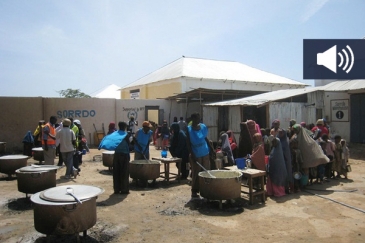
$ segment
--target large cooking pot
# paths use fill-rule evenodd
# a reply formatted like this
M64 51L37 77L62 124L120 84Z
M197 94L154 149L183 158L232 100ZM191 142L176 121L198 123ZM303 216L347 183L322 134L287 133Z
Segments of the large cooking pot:
M86 236L86 230L94 226L96 222L96 200L97 196L104 192L104 189L98 187L85 185L63 185L65 186L54 187L37 193L31 196L31 201L33 202L34 216L34 223L35 229L39 232L47 235L76 234L83 231ZM72 188L70 189L74 196L80 200L81 204L77 202L75 198L67 193L67 188Z
M6 150L6 142L0 142L0 154L4 154Z
M113 162L114 156L115 151L104 151L102 154L102 158L103 164L105 167L109 167L110 170L113 166Z
M40 165L43 160L44 162L44 159L43 148L41 147L35 147L37 148L32 148L33 158L34 160L39 161Z
M8 175L10 178L12 174L15 174L15 171L20 168L23 167L27 166L27 164L28 156L22 155L8 155L4 156L1 156L0 159L0 172Z
M156 160L135 160L130 162L129 167L130 177L134 179L148 180L152 180L157 179L160 175L160 162Z
M32 165L24 167L17 170L16 171L18 186L18 191L28 194L29 193L33 194L56 186L56 176L57 170L61 167L52 165Z
M199 173L199 185L200 195L205 198L212 200L224 200L240 198L241 194L241 180L242 174L240 171L210 170L210 174L205 171Z

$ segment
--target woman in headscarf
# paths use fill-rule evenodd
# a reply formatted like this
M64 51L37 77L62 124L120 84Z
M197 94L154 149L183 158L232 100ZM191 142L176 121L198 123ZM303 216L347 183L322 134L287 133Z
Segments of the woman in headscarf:
M321 164L325 164L329 162L329 161L328 157L324 154L321 148L308 134L303 127L298 124L293 125L293 130L297 137L298 143L298 147L300 150L302 154L303 159L303 163L302 167L303 169L307 169L312 167L316 167Z
M110 122L109 124L108 131L107 135L108 135L118 130L116 128L115 122Z
M296 135L290 139L289 143L291 151L292 168L293 172L296 172L303 173L302 169L302 165L303 161L301 152L298 148L298 143ZM299 179L295 179L297 180L294 180L294 192L299 192L300 190L300 183Z
M282 148L283 154L287 172L287 178L286 191L290 193L292 193L294 189L292 171L293 173L292 169L291 154L289 146L287 134L285 130L281 129L280 128L278 136L280 140Z
M219 142L220 144L220 149L227 157L228 161L228 165L223 165L226 166L232 166L234 163L234 159L231 148L228 137L227 133L222 132L220 136Z
M287 172L280 140L277 138L272 139L272 150L269 157L268 170L268 175L266 187L267 191L267 195L270 196L280 197L285 195L285 187L287 180Z
M173 157L177 157L182 159L181 166L181 179L186 179L189 173L188 160L189 162L189 152L187 146L186 138L187 138L185 133L181 130L180 131L180 127L178 123L173 123L170 128L171 134L172 132L172 137L171 137L169 150L171 154Z
M246 122L241 122L240 125L239 148L238 146L238 157L240 158L244 157L252 152L252 142L248 128Z
M254 141L253 148L251 158L252 163L256 169L260 170L265 171L265 153L264 148L262 135L259 133L255 133L253 137L253 143Z
M238 157L237 156L237 152L238 150L237 148L237 144L234 134L232 130L229 130L225 133L227 133L228 137L232 152L234 158Z
M277 137L279 131L280 125L280 121L277 119L275 119L272 123L270 134L271 135L275 137Z
M258 133L261 134L261 130L258 124L253 120L248 120L247 122L247 126L249 131L252 142L253 142L253 138L254 134Z

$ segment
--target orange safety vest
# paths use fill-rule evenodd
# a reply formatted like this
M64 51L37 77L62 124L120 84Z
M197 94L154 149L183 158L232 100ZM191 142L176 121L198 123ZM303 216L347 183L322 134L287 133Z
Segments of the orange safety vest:
M56 132L54 127L49 124L51 123L46 123L48 124L44 125L44 127L47 126L49 127L49 131L51 131L49 133L54 136L56 136ZM55 140L51 138L49 139L47 139L47 145L56 145L56 140ZM43 133L43 129L42 130L42 145L44 145Z

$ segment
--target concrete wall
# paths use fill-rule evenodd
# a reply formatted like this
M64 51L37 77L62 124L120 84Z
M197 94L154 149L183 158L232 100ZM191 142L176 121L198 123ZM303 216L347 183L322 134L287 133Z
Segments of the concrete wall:
M7 142L7 151L13 149L16 151L21 151L23 147L22 141L28 130L29 130L33 133L37 125L39 120L43 119L44 115L43 110L43 99L38 97L31 98L31 97L26 98L8 97L0 97L0 112L2 120L0 123L0 142Z
M0 124L0 142L7 142L7 153L20 152L23 148L22 140L28 130L33 133L37 126L39 120L45 120L48 122L50 116L55 115L60 123L65 118L72 117L80 120L85 131L90 146L96 143L94 123L98 132L103 132L103 126L107 134L109 122L128 121L130 116L134 116L140 125L147 119L146 114L146 106L155 106L159 109L165 111L169 110L169 103L164 100L128 100L110 99L88 98L79 98L75 99L69 98L45 98L39 97L35 98L27 97L0 97L0 110L3 120ZM167 111L162 113L168 115ZM167 119L166 116L161 119Z
M324 115L325 117L328 121L330 126L330 130L331 136L333 139L334 135L339 135L343 138L348 141L350 141L350 114L348 114L348 120L343 122L339 121L333 121L332 116L331 105L331 101L340 100L348 100L349 108L350 106L350 95L346 92L324 92Z

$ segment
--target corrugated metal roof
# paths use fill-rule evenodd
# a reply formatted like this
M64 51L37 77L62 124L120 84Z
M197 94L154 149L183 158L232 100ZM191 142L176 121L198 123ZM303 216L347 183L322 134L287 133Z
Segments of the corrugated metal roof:
M327 84L328 85L318 87L318 88L322 88L322 90L327 91L349 91L356 90L365 89L365 81L364 79L361 79L357 80L351 80L341 81L337 81Z
M292 97L312 92L320 90L320 87L306 87L308 88L300 89L293 89L279 90L265 93L257 95L244 98L227 101L218 102L207 104L204 105L211 106L258 106L263 105L267 103Z
M221 61L205 59L183 57L151 73L128 85L122 88L131 87L148 84L164 80L168 80L181 77L187 77L201 79L222 80L242 82L253 82L277 84L289 84L298 87L298 85L305 88L306 84L290 79L254 68L251 67L238 62L226 61Z

